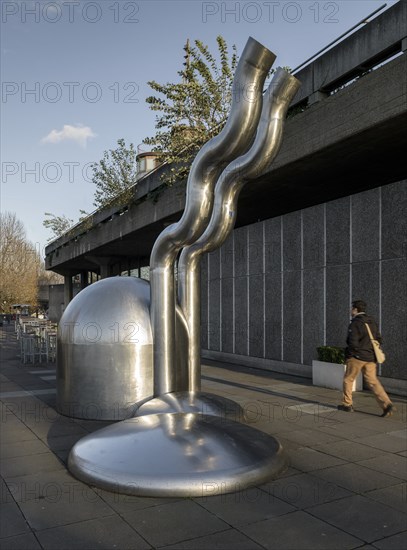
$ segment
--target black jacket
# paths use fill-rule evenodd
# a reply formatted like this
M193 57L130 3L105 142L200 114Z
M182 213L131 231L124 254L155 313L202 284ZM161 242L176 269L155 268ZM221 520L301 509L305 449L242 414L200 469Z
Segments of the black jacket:
M374 339L378 340L381 344L382 339L376 323L373 318L363 313L362 313L355 316L349 325L347 338L346 359L354 357L362 361L371 362L376 362L375 356L368 332L365 323L368 324Z

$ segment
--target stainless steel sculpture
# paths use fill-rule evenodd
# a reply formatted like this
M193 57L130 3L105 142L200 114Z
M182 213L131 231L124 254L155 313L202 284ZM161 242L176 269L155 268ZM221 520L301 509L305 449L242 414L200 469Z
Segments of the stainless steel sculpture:
M93 420L121 420L134 416L139 404L153 397L153 343L150 319L150 286L146 280L128 277L114 277L101 280L85 288L69 304L62 317L58 327L57 364L57 411L69 417ZM180 389L187 390L188 386L187 376L188 332L181 310L177 307L176 326L178 381Z
M151 306L151 317L154 345L154 394L161 395L177 390L175 360L175 296L174 265L177 255L181 249L195 241L205 230L212 211L214 187L221 172L230 161L242 154L248 149L254 137L261 111L263 86L268 73L275 59L275 55L251 37L247 43L237 67L233 85L233 92L231 110L227 123L220 133L205 144L193 162L187 184L186 206L181 220L165 229L159 236L154 245L150 260Z
M216 185L214 204L211 218L203 235L190 246L183 249L178 265L178 296L185 317L189 332L188 361L188 394L183 394L179 386L176 393L170 393L172 399L168 399L168 393L164 392L138 409L138 416L146 414L183 411L188 412L221 408L221 398L205 393L201 393L201 362L200 332L201 324L200 295L200 259L203 254L219 248L229 235L235 225L238 196L243 186L249 181L262 175L270 166L281 146L284 122L289 105L299 88L299 81L280 67L276 72L269 87L264 95L261 116L255 140L250 150L230 163L221 175ZM223 403L223 417L244 419L243 412L237 404L232 405L229 400ZM161 371L153 373L158 376Z
M238 197L243 186L251 180L260 176L267 171L278 152L282 141L283 126L289 104L300 87L298 80L279 67L264 97L262 114L254 144L246 154L234 160L221 175L215 190L215 201L211 219L203 235L192 245L182 251L178 267L180 304L186 318L189 331L189 391L200 391L201 382L200 363L201 350L200 343L200 259L203 254L219 248L231 233L235 223Z
M200 414L174 413L148 416L126 420L93 433L80 440L71 451L68 465L72 474L88 483L110 491L133 495L171 497L211 496L242 490L248 487L268 481L285 467L285 459L278 441L264 433L237 422L226 420L220 422L213 416L207 417Z
M136 315L133 307L118 309L110 304L114 294L121 296L120 283L116 281L113 288L106 282L104 287L86 288L70 303L61 320L58 341L59 357L57 375L58 384L57 405L59 412L75 418L120 420L126 418L131 410L150 396L150 387L153 382L153 394L157 396L173 391L184 391L188 389L188 352L184 336L181 343L174 330L185 336L185 322L179 308L175 324L176 301L175 296L174 263L180 249L198 238L206 228L212 210L214 186L223 168L232 160L246 151L254 138L262 107L262 91L266 77L275 59L275 55L250 37L240 59L234 79L231 113L222 132L205 144L192 165L187 187L186 207L181 221L167 228L158 238L151 255L151 326L145 327L145 314ZM142 320L141 330L152 331L154 344L154 360L139 352L140 345L126 346L127 352L123 355L123 341L127 336L125 327L134 324L136 318ZM187 400L191 411L201 410L219 412L219 397L214 404L209 396L204 403ZM82 338L81 331L91 332L90 325L102 319L103 336L100 342ZM131 304L136 300L145 312L147 301L142 296L146 289L123 290ZM238 405L225 400L224 410L233 418L241 416L242 412ZM117 324L121 325L116 346L108 346L112 331L108 328ZM100 305L90 309L92 316L88 316L89 300ZM103 406L96 406L99 395L105 396ZM95 384L83 384L83 380L98 380ZM113 391L98 391L103 384ZM153 412L150 404L146 414ZM143 382L135 374L141 374ZM130 393L133 399L126 401ZM111 297L104 299L105 294Z
M221 246L234 227L238 195L243 185L266 171L279 150L287 109L299 86L298 81L282 69L278 69L263 99L262 87L275 56L251 38L247 43L235 76L232 109L224 130L205 145L194 161L188 182L186 206L181 221L168 228L158 237L151 254L151 319L139 318L147 334L151 326L152 337L144 342L133 362L152 363L144 346L153 346L154 398L146 401L141 394L135 396L136 416L86 436L74 446L69 456L68 467L74 476L103 488L130 494L152 496L197 496L230 492L264 482L279 473L285 465L285 458L280 445L274 438L235 420L242 420L241 409L233 401L200 392L200 349L199 338L200 320L199 261L202 254ZM174 263L181 248L178 292L182 310L178 306L175 293ZM145 313L148 291L144 289L142 309ZM79 300L78 310L87 303Z
M99 281L85 288L68 306L59 324L57 352L57 411L71 417L100 420L121 420L134 414L134 403L153 396L152 369L152 350L153 344L149 318L150 290L148 283L144 280L127 277L115 277Z

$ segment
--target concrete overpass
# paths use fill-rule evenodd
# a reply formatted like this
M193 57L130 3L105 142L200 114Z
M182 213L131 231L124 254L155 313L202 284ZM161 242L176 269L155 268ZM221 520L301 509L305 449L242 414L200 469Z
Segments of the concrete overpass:
M270 172L243 190L239 203L237 227L401 179L405 176L404 154L407 140L407 106L406 89L407 57L406 2L400 2L310 64L296 74L302 83L302 87L292 106L281 151ZM162 184L162 177L168 168L164 166L143 178L133 187L133 199L130 205L99 210L58 239L49 244L46 249L46 268L68 276L88 270L104 276L120 273L128 269L148 264L151 248L157 236L165 226L179 219L184 208L185 182L170 188ZM377 65L386 61L398 54L397 58L374 70Z

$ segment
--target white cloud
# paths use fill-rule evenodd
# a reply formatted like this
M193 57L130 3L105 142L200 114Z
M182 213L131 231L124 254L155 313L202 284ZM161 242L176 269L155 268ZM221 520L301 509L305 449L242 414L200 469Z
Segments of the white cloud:
M64 125L62 130L58 130L54 129L46 136L40 140L44 143L58 143L62 141L69 140L75 141L83 147L86 147L88 139L96 137L96 135L90 127L79 125L75 126L69 125Z

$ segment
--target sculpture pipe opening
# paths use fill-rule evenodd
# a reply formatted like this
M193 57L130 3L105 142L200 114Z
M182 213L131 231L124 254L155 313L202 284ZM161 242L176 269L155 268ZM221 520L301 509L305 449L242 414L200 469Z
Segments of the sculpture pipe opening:
M233 95L230 115L223 130L216 136L206 143L193 162L187 184L186 206L181 220L165 229L159 236L154 245L150 260L151 305L150 312L154 346L153 356L154 372L154 392L156 396L174 391L176 387L175 344L175 293L174 266L177 255L182 248L196 241L204 231L211 215L213 203L213 191L217 180L223 168L235 158L243 154L251 145L258 123L262 106L262 90L267 75L275 59L275 55L251 37L247 43L239 62L233 83Z
M214 250L222 245L231 232L235 224L237 204L240 191L246 182L258 177L267 170L281 147L284 123L289 106L300 85L299 81L280 67L274 76L264 97L260 122L254 143L248 152L228 165L221 175L216 185L213 211L209 224L201 237L193 244L182 251L178 267L179 285L179 297L189 330L189 354L188 367L189 391L200 391L200 357L201 353L200 340L200 261L202 254Z

